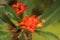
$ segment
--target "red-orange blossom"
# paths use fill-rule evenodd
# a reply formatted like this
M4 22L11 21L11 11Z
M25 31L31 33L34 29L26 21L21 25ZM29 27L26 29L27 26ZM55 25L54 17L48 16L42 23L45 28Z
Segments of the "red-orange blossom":
M17 3L12 5L12 6L16 12L17 15L19 15L23 13L26 9L26 5L19 2L17 2Z
M19 27L20 26L23 28L21 29L27 30L31 32L34 32L37 27L37 24L39 24L39 18L34 15L30 17L26 16L24 16L26 17L22 19L21 23L19 23ZM41 24L40 23L40 25L41 25ZM43 25L42 24L42 26L43 26Z

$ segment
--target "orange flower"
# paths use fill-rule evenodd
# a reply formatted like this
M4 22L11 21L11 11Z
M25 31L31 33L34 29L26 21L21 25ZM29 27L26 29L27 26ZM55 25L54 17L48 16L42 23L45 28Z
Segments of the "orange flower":
M17 2L17 3L12 5L12 6L16 12L17 15L19 15L23 13L26 9L26 5L19 2Z
M26 16L22 19L21 23L19 23L19 26L23 28L21 29L27 30L31 32L35 32L33 31L38 27L42 27L44 25L45 21L43 18L42 22L39 22L39 18L34 15L30 17Z
M31 16L30 18L27 16L24 17L26 18L23 18L21 23L18 25L20 26L25 30L27 30L31 32L35 32L33 31L38 27L36 26L39 22L39 18L34 16Z

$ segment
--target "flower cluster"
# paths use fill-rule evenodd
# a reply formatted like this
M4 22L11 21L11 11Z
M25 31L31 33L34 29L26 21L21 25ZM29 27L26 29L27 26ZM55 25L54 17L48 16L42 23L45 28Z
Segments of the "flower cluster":
M12 5L12 6L16 12L17 15L19 15L23 13L26 9L26 5L19 2L17 2L17 3Z
M21 25L22 29L27 30L31 32L35 32L34 31L37 27L37 26L39 23L39 18L34 15L30 17L26 16L25 15L25 19L24 17L19 25L20 27ZM42 26L43 26L41 23L39 24Z
M23 28L21 29L27 30L31 32L35 32L34 31L37 27L38 26L42 27L44 24L44 20L41 21L43 22L39 22L39 18L34 15L30 17L26 16L24 16L26 17L22 19L21 23L19 23L19 26ZM19 2L17 2L17 3L12 5L12 6L15 10L17 15L19 15L23 13L26 9L26 5L23 4Z

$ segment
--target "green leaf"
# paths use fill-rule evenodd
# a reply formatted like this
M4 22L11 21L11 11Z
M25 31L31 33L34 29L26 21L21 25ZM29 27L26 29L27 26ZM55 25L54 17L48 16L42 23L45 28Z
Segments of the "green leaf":
M0 19L12 26L16 27L16 26L9 17L5 14L5 10L3 8L3 12L2 9L0 9L0 13L1 11L0 15Z
M40 31L38 32L33 34L33 36L34 40L59 40L59 39L55 34L48 32L44 32ZM38 34L37 35L37 33L38 33Z
M46 18L46 22L43 28L48 26L49 25L50 25L56 22L60 19L60 8L58 8L58 9L51 14L51 15Z
M0 29L8 29L8 24L3 21L0 19Z
M0 19L0 31L9 33L9 28L8 30L9 26L6 22L5 22Z
M0 40L10 40L11 38L11 34L1 31L0 32Z
M41 19L46 19L46 23L45 23L44 27L41 28L47 27L47 26L56 22L60 19L59 16L60 18L59 14L60 16L60 1L59 3L60 0L55 0L57 1L53 3L48 9L49 10L47 10L42 14Z
M59 37L58 39L57 35L54 34L49 32L42 32L41 34L46 36L49 37L49 36L54 40L59 40Z
M5 6L4 4L7 14L11 15L9 16L13 18L17 21L20 21L20 19L16 14L12 7L6 4Z

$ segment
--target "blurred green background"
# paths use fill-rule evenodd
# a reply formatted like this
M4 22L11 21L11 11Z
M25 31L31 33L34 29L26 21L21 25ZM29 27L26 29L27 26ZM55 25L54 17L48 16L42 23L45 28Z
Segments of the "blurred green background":
M59 39L60 40L60 0L18 0L20 2L24 3L25 4L26 4L28 9L27 9L28 11L24 12L24 15L23 16L28 15L31 16L31 13L32 15L36 15L42 18L41 19L46 19L46 23L45 23L45 26L42 28L41 31L49 32L52 33L57 36ZM10 36L12 35L6 32L6 30L4 30L4 28L7 29L7 27L6 26L7 24L4 23L5 24L4 26L5 26L5 27L1 27L2 24L1 24L1 21L0 21L0 40L10 40ZM33 33L33 40L57 40L56 39L50 36L47 35L45 36L45 35L38 35L39 34ZM1 13L4 13L2 10L4 10L4 7L1 6L1 4L8 4L8 2L13 0L9 0L9 1L6 0L0 1L0 16L1 16ZM3 29L1 30L1 28ZM16 22L13 22L16 23ZM6 28L5 27L6 27ZM4 31L5 31L5 32Z

